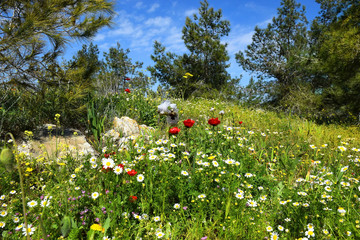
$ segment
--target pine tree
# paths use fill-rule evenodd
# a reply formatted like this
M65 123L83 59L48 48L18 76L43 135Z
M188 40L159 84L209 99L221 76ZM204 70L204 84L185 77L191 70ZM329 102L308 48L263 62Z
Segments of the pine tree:
M226 48L227 44L221 43L221 38L228 35L230 31L230 22L222 19L222 10L220 9L216 11L212 8L210 8L207 0L201 2L198 15L194 14L192 19L187 16L185 24L183 28L183 38L185 45L190 52L190 54L184 54L183 58L183 62L190 66L189 67L188 71L192 73L199 81L209 85L210 88L219 90L226 84L230 77L226 70L230 66L227 62L229 58Z
M40 0L8 0L0 2L0 82L8 82L29 87L33 87L40 82L47 82L56 72L59 66L55 60L63 51L67 43L72 39L86 39L93 36L102 27L111 23L112 4L106 0Z
M154 53L151 57L155 63L154 67L149 67L152 76L159 80L163 85L173 87L181 96L186 98L193 94L214 93L212 92L220 91L229 84L237 83L239 81L230 81L230 77L226 70L229 66L228 62L229 58L226 48L226 44L221 43L221 38L228 35L230 28L230 22L222 19L222 13L221 9L216 11L209 7L209 3L206 0L201 3L198 14L194 14L192 19L187 16L182 37L184 43L189 52L180 56L170 52L166 52L165 47L160 42L155 42L154 47ZM191 78L183 75L187 73L192 73Z
M151 79L142 71L143 62L137 61L133 63L132 59L128 55L130 54L130 50L121 48L120 44L118 42L116 47L111 47L108 52L104 52L104 63L101 69L99 77L97 83L97 92L102 95L110 93L122 92L131 85L131 90L136 89L140 89L144 90L152 85Z
M236 55L236 59L240 66L245 70L255 73L260 77L274 79L275 86L277 87L276 94L273 98L273 102L278 102L289 93L290 89L301 81L306 81L306 67L309 57L309 49L306 25L307 25L307 20L305 16L305 7L303 7L294 0L282 0L280 9L278 7L278 16L273 18L266 28L262 29L258 27L255 28L255 32L252 38L252 42L244 52L239 51Z
M314 65L314 71L318 72L317 85L321 92L323 99L323 109L342 120L356 120L360 112L360 33L359 29L360 9L360 2L352 0L317 0L321 5L321 14L312 22L312 37L314 54L317 58L317 64ZM349 111L352 115L353 119L349 119Z

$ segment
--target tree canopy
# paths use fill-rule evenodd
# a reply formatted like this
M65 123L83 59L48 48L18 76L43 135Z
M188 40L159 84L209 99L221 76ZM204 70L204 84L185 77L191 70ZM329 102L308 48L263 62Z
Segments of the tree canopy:
M226 70L230 66L227 62L229 58L226 48L227 44L221 43L221 38L228 35L230 28L230 22L226 20L222 19L222 13L221 9L215 11L214 9L210 7L207 0L200 2L201 5L197 14L193 14L192 18L187 17L182 31L183 35L182 38L186 47L189 51L180 56L166 51L165 47L158 42L154 43L154 53L151 57L155 63L154 67L149 68L153 77L157 78L162 84L169 85L182 92L183 97L187 98L192 94L206 90L215 90L219 91L225 86L230 83L230 76ZM191 73L191 80L189 75L184 77L185 73Z
M245 70L255 73L259 76L266 78L274 79L279 88L277 96L274 96L277 102L286 95L292 85L296 82L306 77L303 70L308 59L309 49L306 24L308 23L305 14L305 7L299 4L294 0L282 0L280 9L278 7L278 14L266 28L255 27L255 32L252 38L252 43L248 46L244 52L240 51L236 54L236 59L240 66Z
M44 0L40 1L32 0L9 0L0 2L0 82L10 82L28 87L32 87L39 82L45 82L56 73L57 64L55 60L62 52L65 46L71 39L75 39L79 40L91 37L102 27L110 24L113 10L113 4L106 0Z

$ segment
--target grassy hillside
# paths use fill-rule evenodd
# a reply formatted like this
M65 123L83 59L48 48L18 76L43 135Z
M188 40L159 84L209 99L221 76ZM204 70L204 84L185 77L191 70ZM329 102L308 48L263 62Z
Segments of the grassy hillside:
M179 107L180 119L177 127L181 130L178 134L168 134L169 128L160 120L153 137L148 142L144 139L131 140L127 151L120 150L118 144L103 136L99 155L57 158L50 165L43 159L35 159L16 152L24 178L24 200L22 198L18 171L1 171L1 199L2 205L0 223L3 239L20 239L25 231L20 225L24 223L22 201L26 204L27 218L32 239L58 239L162 239L306 239L359 239L360 221L359 207L360 193L360 173L359 169L360 133L358 127L344 127L336 125L320 126L308 121L278 113L247 109L230 103L201 99L195 99L190 101L172 100ZM126 107L127 115L139 116L148 110L152 115L146 115L147 121L156 124L158 116L154 113L161 99L138 99L140 95L134 94L128 101L119 103L118 109ZM196 120L194 126L186 128L182 121L188 119ZM207 122L212 118L218 118L221 123L214 127Z

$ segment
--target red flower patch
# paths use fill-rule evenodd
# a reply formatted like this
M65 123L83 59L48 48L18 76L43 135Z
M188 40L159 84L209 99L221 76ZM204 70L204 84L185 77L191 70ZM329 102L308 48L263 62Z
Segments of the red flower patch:
M220 120L217 118L212 118L208 120L208 124L212 125L213 126L218 126L216 125L220 124Z
M176 127L174 127L170 129L169 132L169 133L173 135L177 135L180 131L180 129Z
M195 121L191 119L186 119L188 120L184 120L183 122L185 126L185 127L190 128L194 125Z
M136 171L132 169L132 170L127 172L127 174L131 176L134 176L138 173Z

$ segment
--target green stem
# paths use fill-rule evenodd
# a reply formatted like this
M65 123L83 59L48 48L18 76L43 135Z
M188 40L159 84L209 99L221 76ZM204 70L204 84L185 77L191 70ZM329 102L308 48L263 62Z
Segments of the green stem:
M14 143L16 157L18 168L19 175L20 179L20 183L22 200L23 212L24 219L26 231L26 233L28 233L27 230L28 230L28 226L26 214L25 194L24 189L23 182L23 178L21 170L21 165L18 152L17 151L17 145L13 135L10 133L7 134L12 138L12 139ZM30 238L29 234L26 235L27 239L28 240L30 240Z

